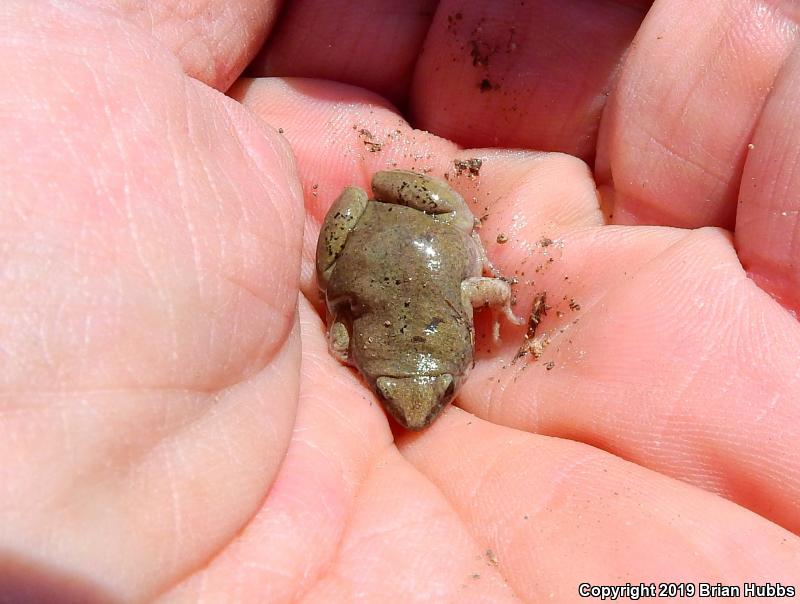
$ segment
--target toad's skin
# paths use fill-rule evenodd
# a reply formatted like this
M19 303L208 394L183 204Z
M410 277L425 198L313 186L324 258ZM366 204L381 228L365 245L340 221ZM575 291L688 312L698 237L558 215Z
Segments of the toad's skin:
M372 180L373 200L360 188L348 186L330 208L320 231L316 259L318 281L326 296L329 319L329 344L331 352L343 362L356 367L393 417L407 429L422 429L431 423L456 393L473 364L474 344L473 306L500 307L511 322L520 323L510 309L511 288L488 261L475 229L476 221L461 196L442 181L407 171L396 170L376 173ZM494 278L482 277L484 267L494 273Z

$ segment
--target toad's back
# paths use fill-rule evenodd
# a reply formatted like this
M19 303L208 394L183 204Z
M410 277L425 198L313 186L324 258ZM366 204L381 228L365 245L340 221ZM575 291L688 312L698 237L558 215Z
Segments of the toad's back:
M474 274L477 266L475 246L468 235L417 210L399 205L370 201L348 239L328 282L327 295L330 311L339 319L352 324L350 358L370 382L381 376L399 377L448 373L460 376L473 360L472 326L461 299L461 281Z

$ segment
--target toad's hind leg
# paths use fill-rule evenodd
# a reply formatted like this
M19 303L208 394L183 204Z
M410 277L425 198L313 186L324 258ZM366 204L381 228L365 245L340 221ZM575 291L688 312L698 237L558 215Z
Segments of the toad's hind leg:
M475 226L475 219L462 196L441 180L409 171L401 170L375 172L372 181L372 188L376 199L382 202L408 206L431 215L436 219L452 224L456 228L466 233L471 232Z
M343 249L349 234L358 222L368 204L368 198L365 191L357 187L347 187L331 206L323 222L317 244L316 257L316 266L318 281L321 288L325 289L336 260Z
M486 277L472 277L464 280L461 285L462 302L469 316L472 316L472 308L488 306L493 310L493 337L495 341L499 340L499 320L495 313L498 309L502 311L508 321L516 325L520 325L525 322L514 314L511 308L511 288L509 283L503 279Z

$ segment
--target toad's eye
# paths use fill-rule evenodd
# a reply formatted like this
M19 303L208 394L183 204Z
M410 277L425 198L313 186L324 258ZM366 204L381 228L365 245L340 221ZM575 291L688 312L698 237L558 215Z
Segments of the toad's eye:
M351 316L356 317L361 316L364 312L364 305L360 302L356 300L350 300L350 312Z

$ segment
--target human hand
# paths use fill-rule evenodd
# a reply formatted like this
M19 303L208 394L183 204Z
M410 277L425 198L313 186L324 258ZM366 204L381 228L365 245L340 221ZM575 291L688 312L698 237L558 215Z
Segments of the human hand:
M745 277L729 239L722 231L604 226L592 178L583 163L564 155L464 149L408 127L383 99L331 81L244 80L231 91L250 111L187 77L160 44L181 49L182 69L224 88L269 19L244 19L244 3L220 15L253 28L217 37L218 26L174 40L155 27L156 41L133 26L153 19L38 7L19 2L5 21L36 25L9 48L34 67L12 75L18 86L4 103L4 155L14 159L4 177L12 209L3 219L8 286L3 297L4 349L15 354L4 364L3 467L6 576L22 587L34 574L85 594L99 584L108 598L227 601L427 601L577 600L578 583L757 580L790 582L799 559L798 531L798 329L795 319ZM354 375L329 358L317 314L312 252L319 221L338 190L390 165L451 172L453 158L483 157L479 179L455 178L456 187L489 213L482 232L493 261L520 278L517 309L528 310L535 295L546 290L552 308L537 332L553 336L540 359L511 362L524 334L504 325L504 346L494 349L481 339L478 364L457 404L478 417L453 408L420 435L392 435L380 408ZM511 71L492 90L461 91L455 86L475 71L468 38L449 80L435 75L436 60L452 63L451 43L475 28L448 31L449 6L439 5L414 83L406 85L389 60L399 45L380 45L387 25L339 15L337 41L355 38L341 27L376 33L370 49L389 88L369 86L397 101L408 96L418 124L468 144L564 149L590 159L585 129L562 126L596 121L595 89L570 111L530 113L504 131L489 95L509 90L519 106L537 106L535 94L512 93L525 74ZM636 60L632 51L623 66L603 140L630 156L624 161L600 145L597 163L628 170L664 168L648 154L627 154L634 115L625 103L625 66ZM629 195L616 177L604 196L629 223L655 215L649 209L687 198L687 172L673 168L650 199ZM279 46L304 34L291 26L294 2L257 65L276 71L300 56ZM283 130L298 160L299 189L288 146L251 114ZM554 26L539 22L517 49L537 56L533 38ZM198 39L215 59L196 62ZM298 286L303 358L294 310ZM630 37L639 24L625 12ZM499 231L510 236L505 246L494 243ZM423 34L431 16L418 15ZM409 25L395 14L388 25Z

